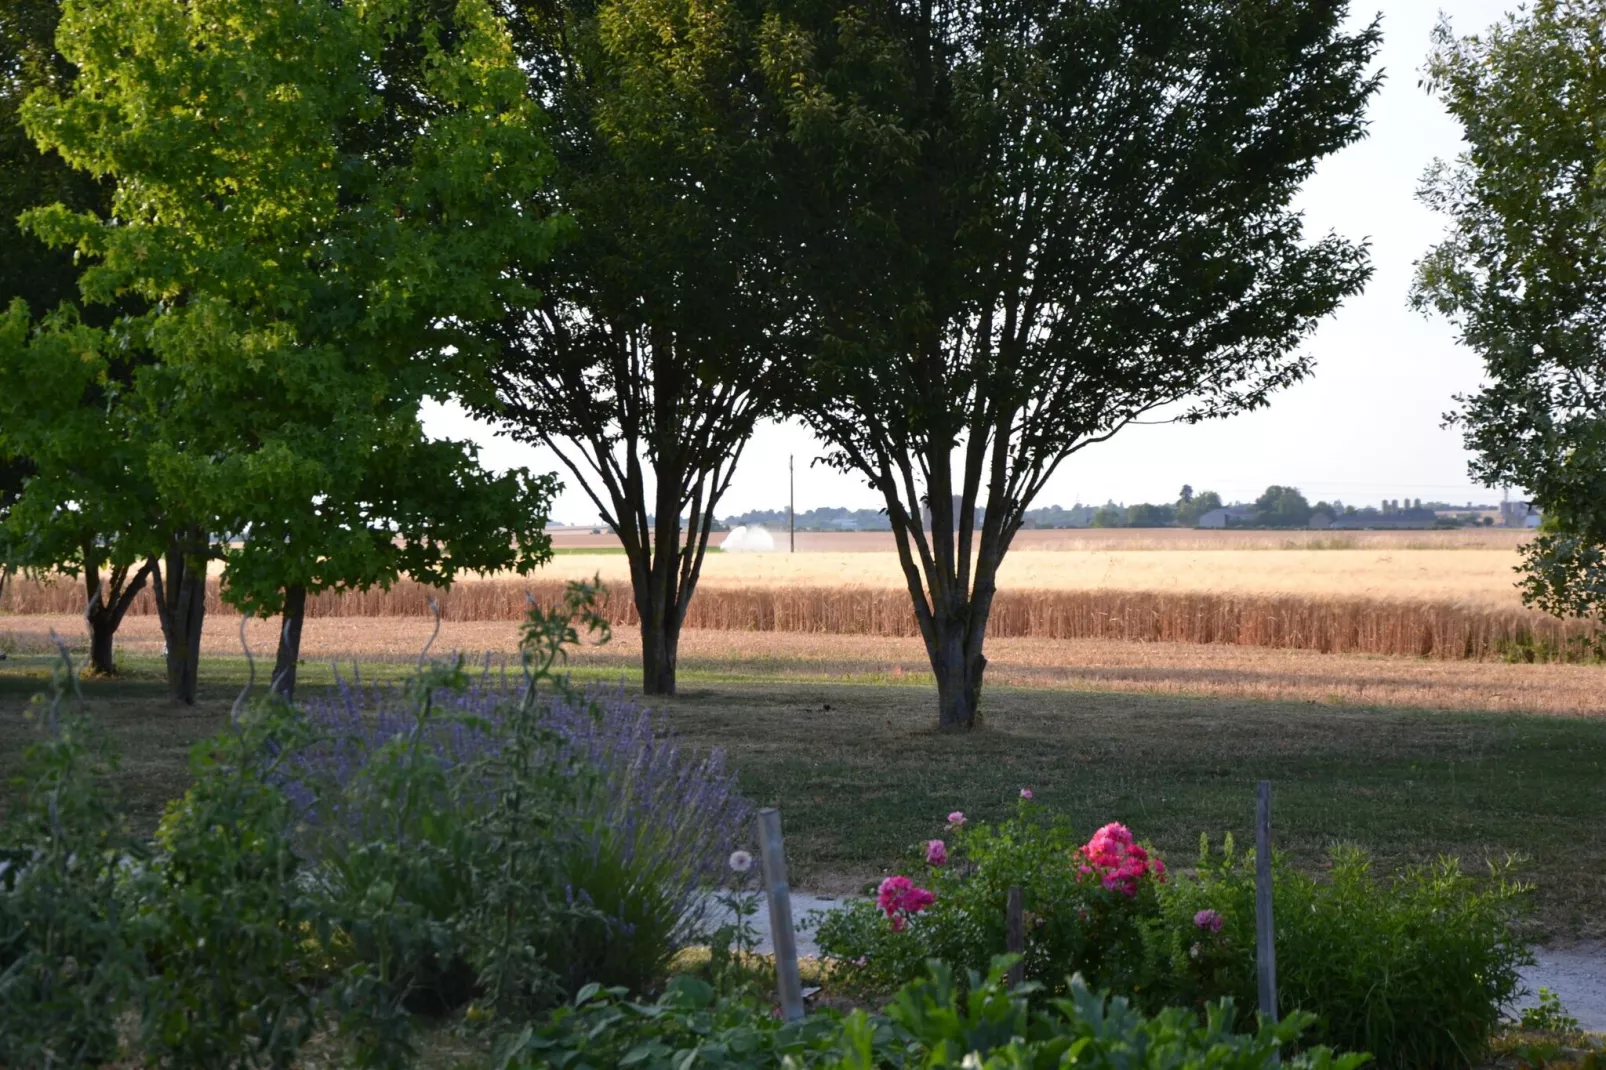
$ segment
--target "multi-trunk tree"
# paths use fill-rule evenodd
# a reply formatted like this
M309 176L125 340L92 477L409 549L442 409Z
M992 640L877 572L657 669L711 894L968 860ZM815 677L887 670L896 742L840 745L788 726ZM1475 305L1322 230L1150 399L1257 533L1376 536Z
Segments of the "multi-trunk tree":
M1477 37L1459 38L1441 23L1428 67L1429 85L1461 125L1466 148L1455 161L1437 163L1426 176L1421 199L1449 219L1448 236L1420 262L1413 298L1419 308L1445 314L1484 363L1484 385L1458 400L1457 421L1474 456L1469 471L1480 484L1524 486L1545 513L1544 530L1523 547L1524 600L1556 615L1606 620L1606 243L1600 223L1606 210L1606 144L1600 133L1606 110L1606 13L1597 5L1542 0Z
M790 203L809 226L801 282L813 302L817 341L795 384L797 408L832 448L831 462L880 490L938 687L940 727L963 730L975 724L986 663L982 647L1000 565L1031 501L1066 458L1143 418L1199 421L1257 408L1312 367L1297 344L1368 277L1364 249L1333 235L1307 242L1292 200L1319 160L1362 136L1364 106L1378 84L1367 68L1380 42L1376 25L1345 31L1346 4L1325 0L1220 4L1206 0L880 0L864 5L797 5L765 23L764 54L770 84L785 87L787 119L804 161L789 169Z
M115 403L140 430L141 462L167 523L163 568L153 576L169 648L169 684L175 698L193 702L209 561L224 561L223 589L255 612L281 609L285 594L319 586L382 583L416 565L426 578L446 578L459 567L531 566L544 554L544 506L552 485L522 473L485 477L463 443L425 443L416 418L423 397L452 397L484 374L483 348L468 324L528 304L536 296L506 268L538 258L553 228L541 197L549 164L538 113L502 22L484 2L356 4L133 0L112 4L70 0L64 7L58 45L79 73L70 91L38 91L23 109L28 132L75 167L116 183L112 222L59 205L26 214L26 225L56 246L71 246L93 262L80 279L86 300L108 302L134 294L152 307L113 326L110 345L137 344L153 359L136 367ZM445 536L467 538L467 555L440 551Z
M643 689L650 694L674 694L681 624L695 590L716 513L755 422L774 410L778 363L797 319L780 256L790 209L780 200L777 176L786 149L756 70L757 9L726 0L705 4L578 0L559 3L527 26L520 40L550 119L557 203L576 220L575 231L550 259L525 272L544 292L539 305L513 310L496 333L505 355L494 371L497 391L475 408L518 438L551 446L592 500L603 520L617 532L629 560L633 600L641 621Z

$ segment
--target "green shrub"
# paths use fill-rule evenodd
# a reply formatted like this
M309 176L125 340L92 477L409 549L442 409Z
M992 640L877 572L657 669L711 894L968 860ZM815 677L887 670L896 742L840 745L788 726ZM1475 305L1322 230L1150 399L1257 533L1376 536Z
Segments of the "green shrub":
M62 710L75 677L65 652L53 678L46 722L47 736L27 748L15 798L0 834L0 1066L90 1067L109 1060L118 1049L117 1020L142 969L137 949L125 923L117 893L119 874L139 859L124 829L106 779L115 763L87 719L75 710Z
M1067 983L1069 997L1036 1009L1025 999L1033 985L1010 991L1003 980L1009 959L999 958L985 978L974 975L961 987L947 966L932 962L925 975L902 987L881 1015L818 1013L796 1023L782 1023L766 1004L747 997L719 997L709 984L687 978L678 978L655 1004L630 1003L620 991L588 989L547 1023L515 1037L498 1060L501 1067L567 1069L614 1067L673 1070L689 1066L754 1070L771 1068L993 1070L1069 1065L1104 1070L1265 1070L1294 1046L1311 1017L1297 1013L1248 1033L1233 1032L1236 1013L1230 1003L1210 1007L1203 1019L1176 1007L1148 1019L1123 1000L1094 995L1078 976ZM1365 1055L1335 1056L1325 1048L1309 1048L1284 1063L1295 1070L1353 1070L1367 1060Z
M174 1067L216 1068L290 1065L315 1026L319 997L305 963L309 933L328 939L327 926L303 874L294 846L296 811L274 782L278 757L294 749L304 737L304 721L277 702L263 702L242 711L230 729L196 746L192 754L194 785L168 807L157 833L158 850L149 868L129 879L125 894L131 901L138 934L149 960L149 976L141 987L142 1043L146 1056Z
M935 895L931 904L903 919L901 930L875 903L858 902L822 921L820 947L841 961L845 984L883 993L922 975L928 958L939 958L962 970L980 970L1005 944L1005 903L1009 885L1023 888L1026 915L1025 976L1055 991L1054 979L1075 971L1151 1012L1172 1004L1198 1008L1230 996L1248 1024L1256 1003L1253 855L1204 850L1196 874L1153 872L1113 890L1085 868L1089 851L1061 820L1042 818L1026 803L1014 817L996 826L966 825L948 830L948 858L937 866L913 860L908 870ZM1319 881L1276 859L1274 883L1280 1009L1312 1012L1314 1038L1341 1048L1370 1051L1386 1066L1467 1067L1485 1051L1501 1014L1521 987L1517 970L1528 958L1513 922L1525 889L1500 869L1488 884L1472 880L1450 859L1379 880L1364 853L1348 848L1334 851L1329 871Z
M1411 868L1392 878L1378 879L1365 853L1352 847L1335 849L1323 880L1303 874L1279 857L1274 863L1274 908L1280 1008L1301 1008L1317 1014L1316 1036L1329 1044L1371 1051L1383 1066L1463 1067L1477 1060L1486 1050L1503 1011L1521 990L1519 967L1530 960L1512 922L1526 890L1499 867L1485 885L1463 874L1454 859ZM1246 1006L1255 994L1254 853L1236 854L1229 839L1215 854L1204 839L1196 878L1173 882L1161 898L1172 1000L1191 1003L1233 994ZM1225 922L1218 934L1192 924L1197 911L1217 910Z

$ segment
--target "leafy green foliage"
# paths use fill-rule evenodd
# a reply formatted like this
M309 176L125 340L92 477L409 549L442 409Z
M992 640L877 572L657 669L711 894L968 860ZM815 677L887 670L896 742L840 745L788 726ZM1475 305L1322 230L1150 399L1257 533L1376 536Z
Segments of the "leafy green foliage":
M116 1055L118 1010L139 981L143 966L118 895L118 881L126 866L138 864L138 857L105 779L114 766L87 718L77 709L69 690L77 685L65 651L52 679L52 698L35 706L44 715L46 737L28 747L16 802L0 832L0 1065L72 1067L99 1065Z
M1256 523L1269 527L1303 527L1309 522L1313 509L1297 487L1272 485L1255 501Z
M1521 1029L1548 1032L1571 1033L1579 1031L1579 1021L1566 1008L1557 994L1544 986L1538 990L1538 1006L1523 1009L1518 1023Z
M406 571L428 582L447 582L462 568L529 570L546 558L545 511L556 484L519 470L494 477L480 470L472 445L425 439L417 416L423 397L449 398L478 388L485 354L466 324L533 302L535 294L505 270L515 257L538 257L556 232L538 197L550 166L537 115L502 23L486 2L328 5L215 0L179 7L148 0L69 2L63 8L59 42L79 76L69 90L40 89L22 109L38 143L92 176L115 179L114 224L60 204L28 212L27 224L45 240L88 257L81 288L87 301L108 303L130 294L153 303L149 311L118 323L104 348L147 353L110 400L136 428L145 507L171 531L247 534L240 547L185 546L192 568L222 553L229 599L251 613L277 612L285 589L384 584ZM81 400L63 393L39 418ZM40 508L64 508L59 494Z
M633 1066L648 1070L663 1070L695 1063L713 1068L779 1067L787 1057L800 1066L826 1066L841 1052L836 1043L841 1024L818 1014L794 1023L783 1023L770 1012L767 1002L748 996L722 997L708 982L685 976L675 978L654 1003L631 1002L624 988L601 989L590 985L539 1027L529 1028L509 1041L501 1061L503 1067L551 1067L555 1070ZM885 1025L880 1031L883 1048L893 1040Z
M1142 879L1131 896L1085 879L1079 841L1061 821L1038 819L1026 811L996 826L972 824L949 834L950 852L943 865L914 870L937 898L898 932L872 904L860 902L830 916L820 925L820 947L843 962L843 982L880 993L921 976L927 958L940 958L960 969L980 970L1004 944L1005 902L1010 885L1023 888L1026 918L1025 977L1050 992L1071 972L1081 973L1150 1013L1174 1005L1200 1010L1226 997L1245 1010L1257 1005L1254 858L1237 853L1229 837L1221 853L1204 844L1196 870ZM1529 960L1514 921L1526 889L1498 870L1490 883L1474 881L1451 859L1379 880L1362 852L1349 848L1334 851L1328 873L1319 881L1275 859L1274 886L1280 1006L1310 1013L1313 1039L1342 1048L1369 1051L1385 1066L1465 1067L1486 1051L1501 1014L1520 990L1519 966Z
M1487 1048L1502 1014L1522 988L1518 968L1530 959L1513 922L1527 889L1496 868L1489 882L1475 881L1449 858L1380 880L1362 851L1336 848L1326 878L1318 881L1278 859L1273 867L1280 1005L1312 1011L1318 1016L1317 1037L1326 1043L1372 1052L1383 1066L1458 1067L1469 1065ZM1175 880L1163 899L1164 950L1169 951L1173 998L1196 1003L1230 994L1248 1006L1255 994L1253 853L1237 855L1229 841L1218 854L1202 841L1196 880ZM1197 911L1215 909L1226 921L1219 933L1209 933L1192 924Z
M633 596L642 622L644 690L649 694L674 693L680 623L695 589L718 508L757 419L773 414L780 383L778 362L794 348L799 301L784 270L783 247L794 213L782 194L780 174L787 141L757 75L757 26L763 4L744 1L566 0L547 6L519 40L551 117L555 192L580 225L547 262L520 265L545 295L538 306L511 309L495 332L505 355L495 368L496 396L481 407L522 439L549 445L563 460L630 557Z
M23 101L33 90L46 87L60 90L69 84L74 72L71 64L56 50L55 39L61 0L14 0L0 7L0 247L7 251L0 263L0 308L20 298L41 313L52 311L62 302L76 300L78 269L69 250L50 249L18 226L19 213L42 204L62 202L77 210L105 214L110 202L110 185L68 167L58 156L42 152L21 126L20 112Z
M798 278L814 303L815 345L791 403L833 448L828 463L859 475L882 494L938 685L940 726L960 730L973 725L986 665L982 647L999 565L1034 498L1068 456L1149 415L1195 422L1258 408L1311 369L1297 344L1369 276L1364 248L1331 235L1307 243L1292 199L1321 159L1362 136L1364 106L1379 82L1366 70L1381 38L1376 24L1345 31L1346 4L1312 0L1282 4L1110 2L884 3L784 7L764 23L765 75L779 97L801 157L787 172L809 225Z
M1599 181L1606 150L1590 132L1606 100L1606 76L1597 60L1605 19L1599 7L1541 0L1479 35L1457 38L1446 21L1438 27L1428 67L1429 84L1461 126L1468 147L1454 162L1437 162L1425 176L1420 199L1449 220L1448 237L1420 260L1412 299L1419 308L1447 316L1484 363L1485 385L1458 400L1457 420L1474 458L1469 469L1478 483L1526 487L1554 529L1523 548L1524 600L1556 615L1601 618L1606 581L1601 560L1606 534L1606 425L1601 415L1606 389L1606 256L1597 225L1606 192Z
M134 879L134 920L148 952L150 975L140 988L143 1049L176 1067L288 1067L315 1027L318 992L303 966L306 934L316 931L317 903L294 847L296 811L275 782L275 768L283 755L304 742L304 723L287 706L267 701L248 708L231 729L197 745L192 760L195 783L163 816L150 869Z
M631 1003L618 991L587 990L543 1027L527 1031L504 1057L503 1066L571 1069L625 1065L660 1070L696 1065L747 1069L816 1067L846 1070L907 1068L989 1070L1075 1065L1102 1068L1221 1068L1259 1070L1275 1065L1296 1043L1312 1017L1296 1013L1247 1035L1233 1032L1237 1016L1230 1002L1211 1007L1203 1019L1177 1007L1147 1019L1125 1000L1096 995L1077 977L1068 982L1068 997L1037 1011L1026 1000L1032 985L1011 991L1003 978L1009 959L999 958L984 977L972 972L966 985L956 983L952 970L938 962L898 991L880 1016L857 1011L844 1018L825 1011L794 1023L781 1023L765 1005L744 997L719 997L713 987L691 978L678 978L655 1004ZM1352 1070L1366 1062L1366 1055L1338 1055L1316 1046L1283 1061L1300 1070Z

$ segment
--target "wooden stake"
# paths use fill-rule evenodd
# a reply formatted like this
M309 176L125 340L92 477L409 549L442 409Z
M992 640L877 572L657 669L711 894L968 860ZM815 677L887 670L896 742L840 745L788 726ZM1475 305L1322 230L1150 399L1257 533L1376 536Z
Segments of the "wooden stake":
M1022 888L1012 885L1008 890L1006 908L1006 951L1022 956L1025 949L1025 932ZM1024 961L1017 961L1008 971L1008 982L1011 987L1018 985L1024 980Z
M765 808L758 811L759 838L761 847L763 874L768 902L775 961L778 999L783 1020L792 1021L805 1016L797 960L796 934L792 914L779 811L774 808Z
M1278 1021L1275 949L1274 944L1270 782L1262 780L1258 785L1256 821L1256 914L1257 964L1260 1010L1269 1020Z

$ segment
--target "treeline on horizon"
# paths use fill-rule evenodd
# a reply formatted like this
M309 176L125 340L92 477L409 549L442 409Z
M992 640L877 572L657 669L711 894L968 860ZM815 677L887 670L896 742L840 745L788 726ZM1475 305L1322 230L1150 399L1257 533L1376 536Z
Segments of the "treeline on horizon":
M1216 491L1207 490L1195 493L1192 487L1184 484L1175 502L1124 504L1108 501L1102 506L1079 503L1067 508L1057 504L1026 510L1022 529L1195 527L1207 512L1223 507L1253 512L1230 518L1229 526L1236 528L1291 528L1308 526L1314 515L1379 517L1405 510L1441 511L1491 508L1487 506L1459 506L1446 502L1405 499L1384 502L1384 507L1346 505L1342 500L1309 502L1297 487L1272 485L1253 502L1224 502ZM884 510L820 507L796 513L795 526L798 531L891 531L891 525ZM754 510L724 518L722 527L755 526L786 530L789 513L784 509ZM1444 526L1459 526L1463 521L1454 517L1438 517L1435 522ZM978 509L978 523L985 510Z

